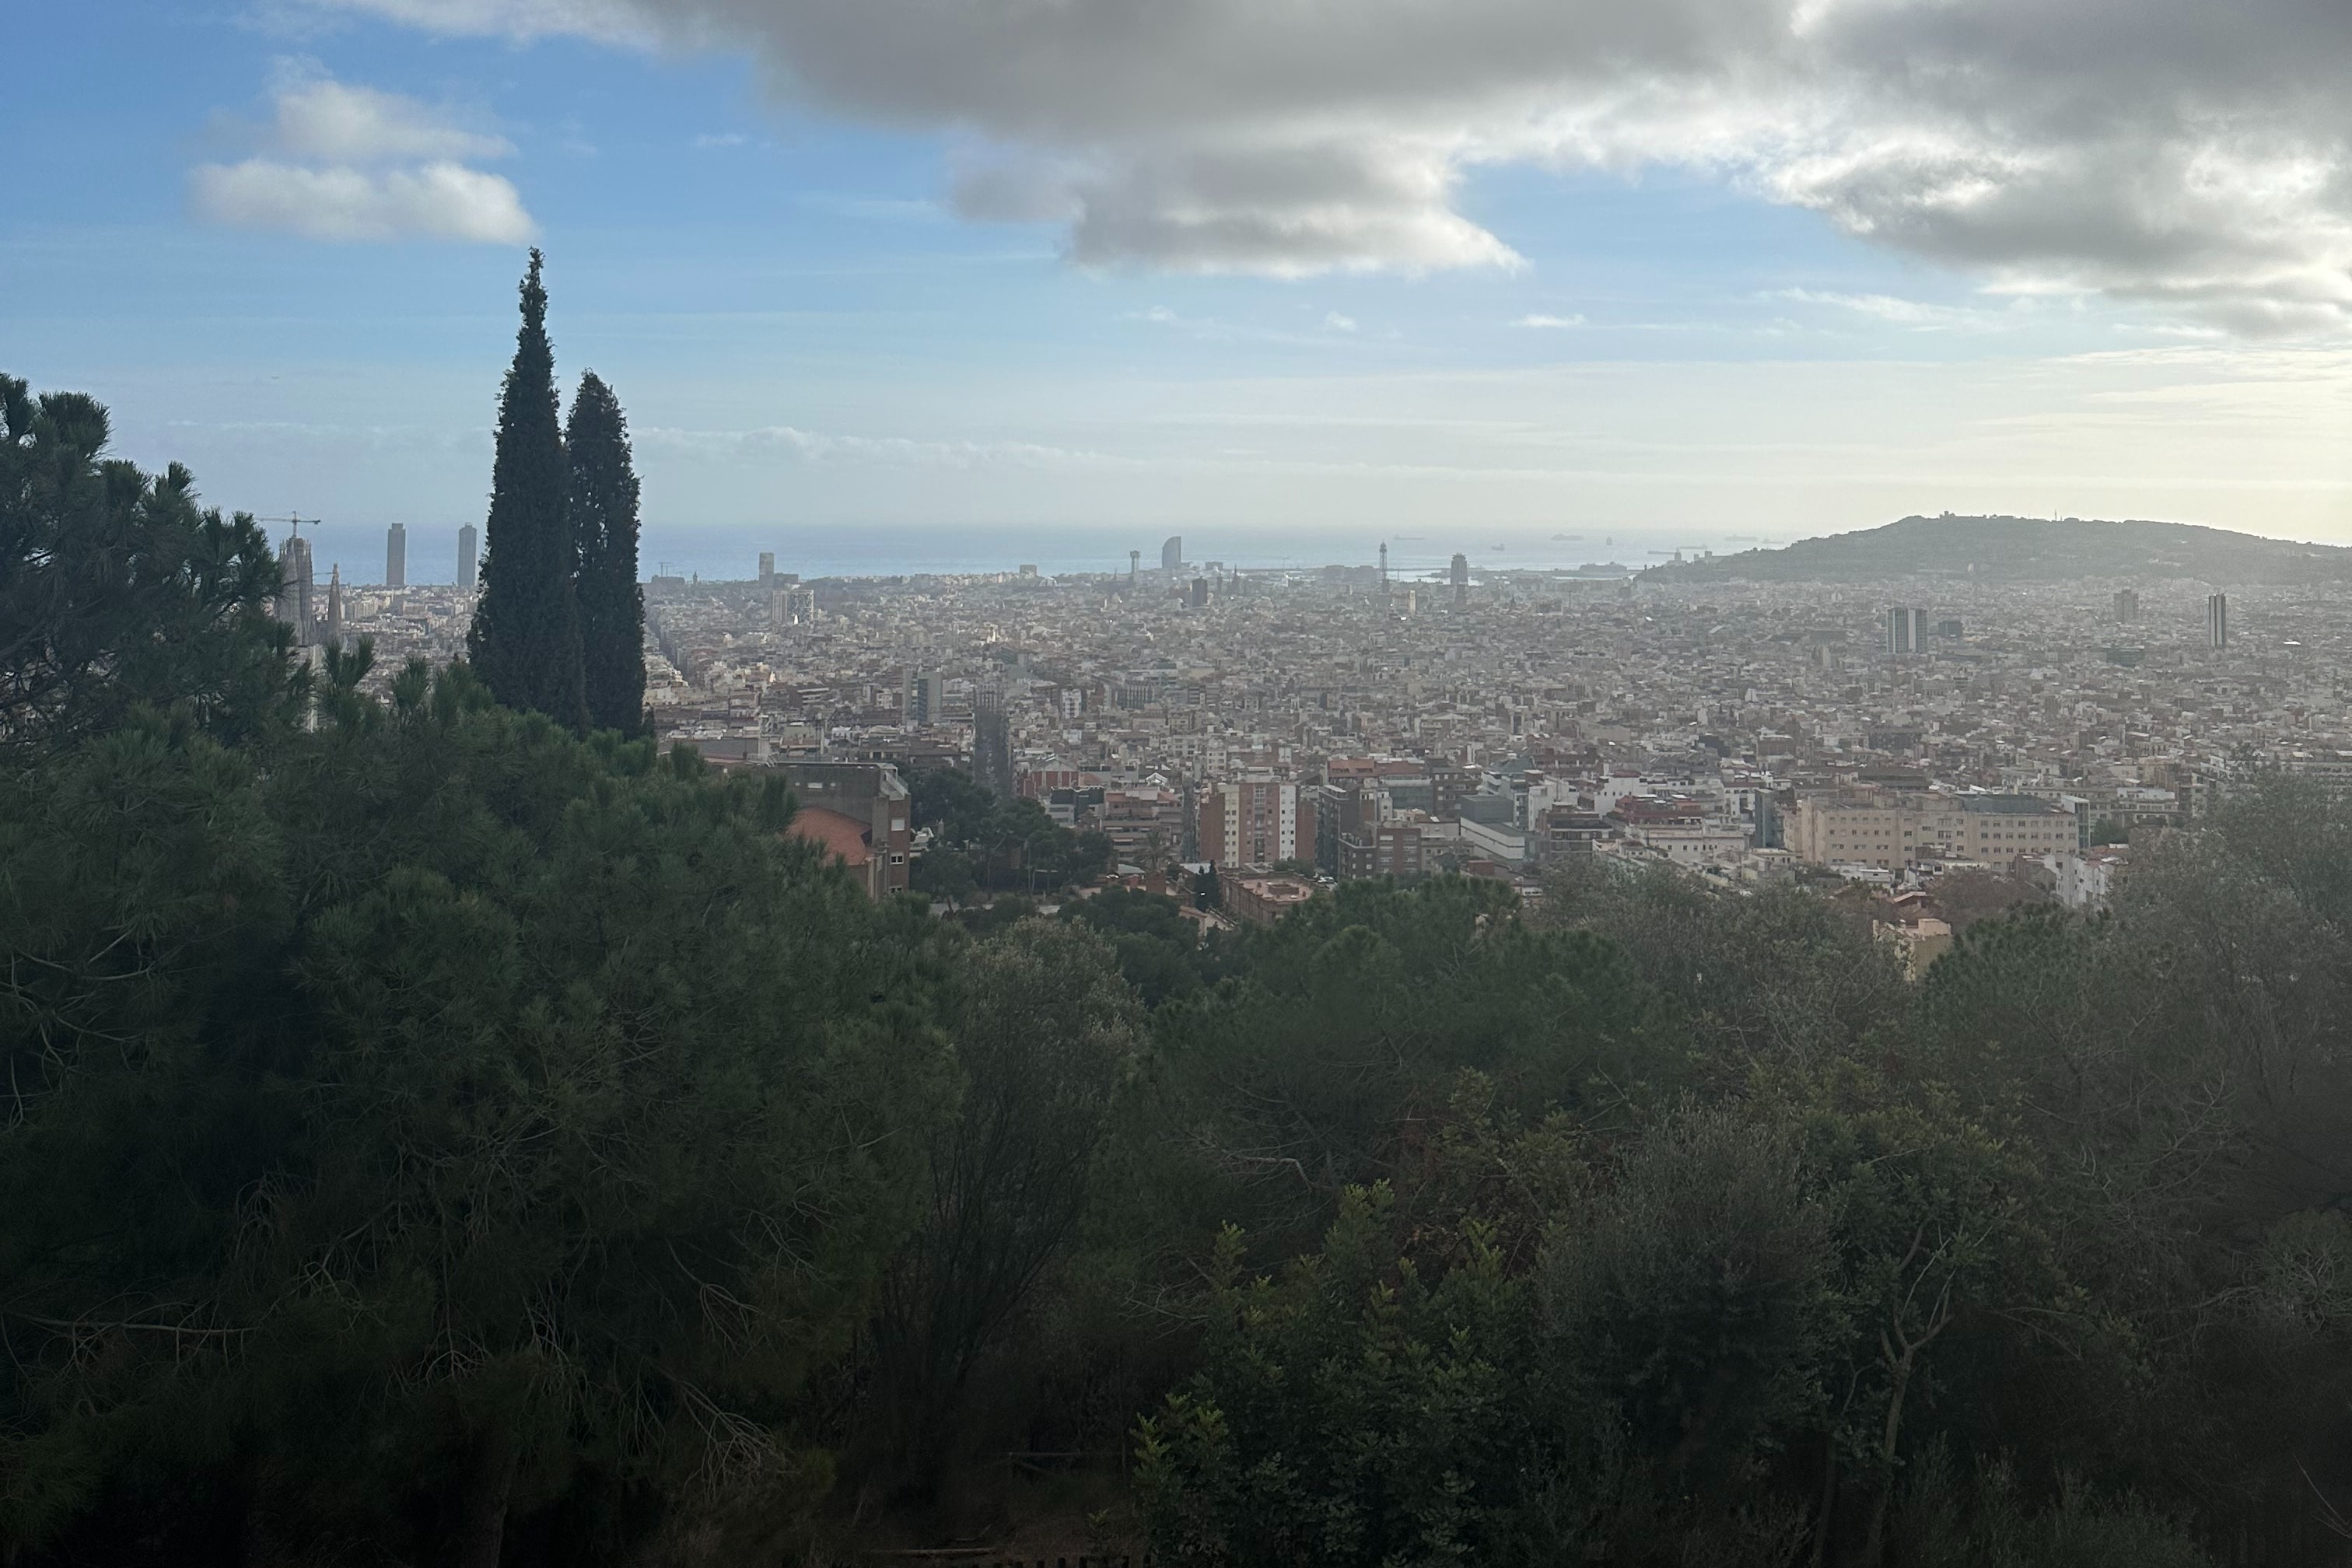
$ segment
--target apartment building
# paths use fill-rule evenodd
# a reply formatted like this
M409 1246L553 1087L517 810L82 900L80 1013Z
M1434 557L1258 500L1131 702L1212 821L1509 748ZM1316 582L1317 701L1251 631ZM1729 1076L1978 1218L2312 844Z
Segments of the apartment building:
M1210 784L1202 789L1199 797L1198 840L1200 857L1223 866L1271 866L1283 861L1314 858L1317 841L1314 800L1296 784L1265 776Z
M2077 817L2071 808L2042 797L2019 795L1956 795L1937 792L1886 790L1801 795L1790 847L1801 859L1819 865L1848 864L1894 870L1931 859L2001 860L2074 848L2078 837Z

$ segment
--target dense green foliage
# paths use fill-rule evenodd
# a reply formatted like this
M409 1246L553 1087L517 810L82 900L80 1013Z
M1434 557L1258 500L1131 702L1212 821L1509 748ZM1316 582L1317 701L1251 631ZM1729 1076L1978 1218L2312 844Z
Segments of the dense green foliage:
M585 699L591 723L633 736L643 727L645 678L643 589L638 576L639 492L624 413L609 386L592 372L583 373L571 409L564 439L572 479L568 505L571 528L577 541Z
M1063 917L1086 925L1110 942L1121 973L1146 1005L1156 1008L1165 1002L1192 995L1237 969L1228 959L1240 946L1217 931L1204 933L1181 913L1176 899L1127 887L1113 887L1064 906Z
M1726 900L1673 876L1570 879L1539 923L1596 944L1537 952L1522 922L1464 921L1465 888L1351 889L1254 944L1245 987L1170 1020L1169 1066L1210 1075L1188 1097L1196 1149L1234 1186L1192 1219L1258 1218L1226 1233L1201 1366L1143 1427L1143 1483L1154 1542L1175 1563L1609 1562L2199 1563L2200 1533L2277 1563L2327 1562L2351 1466L2351 1085L2346 1080L2340 987L2352 977L2352 812L2323 792L2282 778L2249 788L2206 833L2168 842L2105 919L2038 908L1984 923L1917 988L1905 987L1835 906L1793 892ZM1583 1027L1547 1034L1520 1000L1545 984L1577 987L1555 1010ZM1423 950L1398 945L1387 900L1409 910ZM1482 971L1476 947L1520 944L1522 957ZM1242 1019L1289 1028L1270 1039L1235 1040Z
M469 659L499 702L519 710L540 712L572 729L583 728L588 717L579 574L581 551L568 514L572 480L555 388L552 351L545 325L547 296L541 281L542 257L534 248L520 289L521 315L515 354L502 386L478 597L467 639Z
M176 463L156 477L102 455L110 435L107 410L85 395L54 392L33 398L25 382L0 374L0 747L56 748L116 725L135 705L173 706L209 734L235 740L283 723L296 711L301 689L285 660L291 635L271 617L279 573L265 539L251 517L198 510L193 477Z
M2150 846L2105 916L1992 906L1919 984L1906 984L1856 910L1791 889L1727 898L1674 873L1564 875L1535 908L1486 881L1348 884L1273 925L1199 941L1176 899L1108 888L1043 921L1014 889L1085 879L1094 853L1029 803L999 803L958 774L917 775L918 820L1006 893L967 923L863 892L786 829L793 803L775 783L499 704L471 669L409 668L368 697L368 650L331 650L310 691L261 611L276 569L258 536L101 458L86 400L13 398L9 477L11 604L34 619L0 757L0 1551L15 1564L831 1562L867 1546L982 1537L1004 1524L1014 1458L1094 1456L1087 1502L1163 1563L2105 1568L2335 1563L2352 1488L2352 805L2292 779L2254 780L2201 830Z
M1034 798L1001 798L965 773L950 767L918 770L908 781L914 827L931 831L931 847L915 868L915 888L952 903L982 890L1037 893L1092 880L1110 866L1111 847L1100 834L1079 834L1055 822Z
M25 968L1 1033L20 1114L0 1152L0 1252L18 1417L47 1416L13 1454L10 1529L37 1531L92 1505L157 1443L269 1496L310 1529L378 1539L423 1486L448 1498L465 1529L577 1484L583 1465L614 1483L740 1473L783 1479L804 1468L742 1413L793 1393L818 1360L840 1352L911 1209L923 1129L945 1113L949 1065L927 1016L906 1004L861 896L779 831L790 809L782 792L657 762L648 747L590 748L546 723L494 708L463 673L404 672L387 706L351 694L357 659L341 661L319 731L278 748L268 769L157 720L138 720L60 764L15 779L4 809L7 944ZM405 1456L396 1470L352 1472L348 1458L372 1450Z

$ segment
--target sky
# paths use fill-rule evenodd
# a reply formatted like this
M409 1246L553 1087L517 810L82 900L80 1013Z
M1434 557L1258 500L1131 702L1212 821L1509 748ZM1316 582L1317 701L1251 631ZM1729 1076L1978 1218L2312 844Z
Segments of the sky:
M494 413L527 247L544 247L560 375L595 368L627 407L644 480L648 565L757 549L940 566L1044 552L1115 563L1171 531L1234 562L1487 548L1584 554L1820 534L1937 511L2161 518L2352 543L2352 103L2331 74L2352 51L2352 6L2326 0L84 0L26 9L9 25L16 146L0 211L0 372L106 400L123 456L189 464L208 500L266 516L320 516L352 548L402 521L421 564L485 505Z

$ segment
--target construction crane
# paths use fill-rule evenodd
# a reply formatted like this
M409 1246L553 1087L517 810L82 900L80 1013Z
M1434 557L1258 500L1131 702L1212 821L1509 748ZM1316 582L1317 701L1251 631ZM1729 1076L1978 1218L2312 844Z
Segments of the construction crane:
M299 535L299 526L307 522L316 526L322 521L315 517L305 519L297 513L282 517L257 517L252 521L264 524L273 524L283 523L289 525L289 538Z

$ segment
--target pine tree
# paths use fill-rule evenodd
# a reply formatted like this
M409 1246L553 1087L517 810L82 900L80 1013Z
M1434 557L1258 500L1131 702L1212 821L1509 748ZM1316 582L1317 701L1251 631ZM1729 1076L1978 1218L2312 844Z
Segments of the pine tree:
M567 519L569 479L553 377L552 352L545 330L546 294L541 279L542 257L534 247L520 291L522 321L512 363L503 384L479 597L467 641L470 659L498 700L509 708L540 711L575 730L586 723L583 645L577 589L578 552Z
M638 579L639 483L634 470L625 414L609 386L590 371L583 375L570 415L566 441L571 470L571 518L580 556L579 594L583 627L587 708L593 725L635 735L644 725L643 592Z

